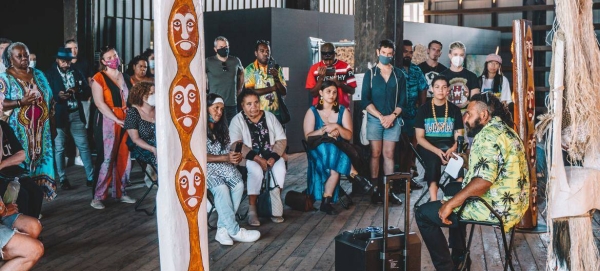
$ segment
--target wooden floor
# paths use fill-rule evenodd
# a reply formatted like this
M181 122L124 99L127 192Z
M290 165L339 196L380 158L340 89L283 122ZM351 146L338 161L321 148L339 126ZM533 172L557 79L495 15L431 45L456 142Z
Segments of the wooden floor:
M73 166L67 169L67 174L76 188L69 191L60 191L55 201L44 203L42 223L44 227L41 237L46 249L45 255L33 270L160 270L156 218L133 210L133 205L109 200L105 201L106 209L96 210L90 207L91 189L85 186L83 167ZM329 216L319 212L303 213L286 208L284 212L285 222L279 225L262 219L263 225L257 228L262 234L261 239L254 243L236 243L232 246L222 246L214 240L215 230L209 231L210 270L335 270L335 248L334 237L343 231L370 226L382 226L383 206L370 204L369 197L354 197L355 205L336 216ZM477 226L472 251L472 270L502 270L503 257L499 243L500 233L498 229ZM544 270L548 235L544 234L517 234L515 235L514 258L516 270ZM302 191L305 187L306 173L306 157L304 153L291 155L284 193L290 190ZM135 184L127 190L132 197L139 198L147 188L139 183L143 178L139 167L135 167L131 177ZM390 225L403 228L403 206L390 207ZM427 250L423 244L421 252L421 270L434 270ZM594 233L600 245L600 214L595 213ZM422 191L418 190L411 195L412 205ZM412 218L410 231L419 231ZM155 190L148 196L149 204L154 200ZM240 226L249 228L243 220ZM349 187L348 181L343 181L344 186Z

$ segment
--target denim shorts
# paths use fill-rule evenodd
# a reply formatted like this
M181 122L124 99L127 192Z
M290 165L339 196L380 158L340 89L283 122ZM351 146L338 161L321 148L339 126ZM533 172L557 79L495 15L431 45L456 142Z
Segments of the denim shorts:
M4 248L4 247L10 240L14 235L16 231L12 228L14 223L17 219L20 214L21 213L17 213L6 217L5 217L1 219L0 228L0 250Z
M382 139L386 141L397 142L399 141L401 130L401 126L402 122L399 117L394 121L394 125L386 129L382 126L380 120L368 113L367 126L367 135L366 133L367 140L374 141L381 141Z

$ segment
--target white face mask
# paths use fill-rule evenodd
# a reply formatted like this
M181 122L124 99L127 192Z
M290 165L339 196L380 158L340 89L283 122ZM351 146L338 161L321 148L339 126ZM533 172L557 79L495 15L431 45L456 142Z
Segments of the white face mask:
M149 95L147 99L146 103L149 104L149 105L154 107L155 105L155 95L153 94L151 95Z
M451 60L452 64L456 67L462 67L462 66L464 59L463 57L459 56L453 56Z
M35 68L36 64L36 61L30 61L29 66L31 68Z

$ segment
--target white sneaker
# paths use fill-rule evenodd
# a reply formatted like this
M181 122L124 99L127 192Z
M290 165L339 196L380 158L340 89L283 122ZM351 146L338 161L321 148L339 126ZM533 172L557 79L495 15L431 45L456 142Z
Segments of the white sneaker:
M124 203L128 203L131 204L136 203L136 200L128 196L122 196L120 199L120 201Z
M237 234L231 236L231 239L238 242L253 242L259 239L261 235L259 231L255 230L247 230L241 227Z
M83 166L84 165L80 156L76 156L74 160L74 164L79 166Z
M90 204L93 208L98 209L104 209L105 207L102 203L101 201L97 200L92 200L91 204Z
M217 231L215 238L215 240L219 242L222 245L233 245L233 241L230 237L227 231L227 229L223 228L218 228Z

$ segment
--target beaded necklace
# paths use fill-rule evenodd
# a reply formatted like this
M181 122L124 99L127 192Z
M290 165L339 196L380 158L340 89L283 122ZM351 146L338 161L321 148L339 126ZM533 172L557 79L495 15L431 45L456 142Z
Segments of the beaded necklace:
M446 99L445 104L445 117L443 123L438 123L437 120L435 106L433 99L431 102L434 121L435 127L436 127L438 131L442 131L446 126L447 125L448 111L448 102Z

